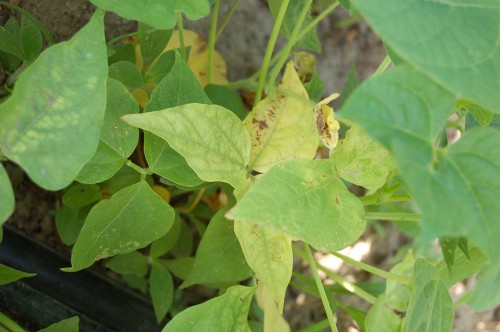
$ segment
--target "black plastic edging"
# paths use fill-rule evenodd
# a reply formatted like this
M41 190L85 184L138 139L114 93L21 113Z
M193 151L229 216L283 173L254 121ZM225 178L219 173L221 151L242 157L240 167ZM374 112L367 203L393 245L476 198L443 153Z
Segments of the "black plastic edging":
M0 245L0 263L27 272L37 273L36 277L26 278L0 287L0 305L22 317L28 322L40 328L45 327L53 323L76 315L80 316L80 331L104 332L115 331L160 331L162 327L157 324L151 304L148 300L125 287L105 278L90 270L85 270L73 273L63 272L59 268L71 266L69 260L47 246L33 240L14 228L4 225L3 241Z

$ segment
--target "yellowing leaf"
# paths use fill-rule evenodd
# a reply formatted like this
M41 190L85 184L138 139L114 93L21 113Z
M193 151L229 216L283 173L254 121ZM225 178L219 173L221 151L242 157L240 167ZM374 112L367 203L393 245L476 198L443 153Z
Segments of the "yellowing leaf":
M338 140L338 132L340 128L339 122L334 119L334 115L333 108L329 107L327 104L337 98L340 94L336 93L331 95L317 104L315 108L315 112L316 124L319 134L321 140L326 147L332 150L336 147Z
M207 79L208 57L208 46L205 40L202 39L198 34L193 31L188 30L184 30L184 42L186 48L190 47L188 62L190 68L196 76L201 85L204 86L208 83ZM227 77L227 67L225 62L221 55L215 50L213 58L213 74L211 83L216 84L223 84L228 82ZM165 49L165 51L180 47L179 36L177 29L173 34Z
M245 127L250 134L252 142L250 164L249 168L260 172L265 172L273 166L287 160L298 158L312 159L315 155L318 143L316 126L312 114L312 104L308 99L308 95L300 80L292 62L289 62L286 68L279 90L285 93L280 93L274 98L268 97L260 101L244 121Z

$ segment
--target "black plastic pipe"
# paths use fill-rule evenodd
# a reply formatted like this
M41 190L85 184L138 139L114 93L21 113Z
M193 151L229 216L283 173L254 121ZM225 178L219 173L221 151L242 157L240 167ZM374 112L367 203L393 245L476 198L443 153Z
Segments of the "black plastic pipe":
M160 331L162 327L157 324L151 304L149 300L125 287L90 270L85 270L73 273L62 272L59 268L71 266L68 259L47 246L29 238L15 228L4 225L3 241L0 245L0 263L26 272L37 273L36 277L26 278L0 287L0 306L5 308L19 316L37 328L42 328L59 321L76 315L80 317L80 331L104 332L115 331Z

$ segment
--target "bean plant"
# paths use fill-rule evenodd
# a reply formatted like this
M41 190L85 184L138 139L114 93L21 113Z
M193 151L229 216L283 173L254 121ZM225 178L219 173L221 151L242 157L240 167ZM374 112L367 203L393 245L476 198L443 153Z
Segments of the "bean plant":
M240 1L232 1L225 17L219 17L220 0L152 1L142 0L90 0L97 8L89 22L68 41L55 43L49 32L30 14L3 0L1 4L21 11L20 22L12 16L0 30L0 59L5 75L0 91L0 159L20 166L35 184L49 191L65 190L55 220L60 239L72 248L71 265L63 269L69 273L88 268L97 262L119 274L128 286L150 295L158 323L166 331L290 331L289 323L282 317L289 289L320 297L326 316L306 331L337 330L336 312L343 308L363 331L451 331L455 305L466 303L478 312L496 307L500 299L500 224L497 219L500 214L500 55L499 50L500 2L487 0L435 1L364 0L316 1L267 0L274 23L268 42L260 70L244 80L227 82L223 57L214 48ZM383 41L388 56L368 79L341 92L338 112L329 105L340 95L335 91L323 91L323 80L335 79L318 73L313 56L323 48L315 27L340 5L349 11L352 21L365 20ZM389 272L351 258L339 251L355 243L368 228L380 226L380 221L390 222L414 240L402 249ZM314 251L334 255L355 268L372 274L371 282L356 283L316 262ZM106 10L138 23L137 32L105 41L103 18ZM14 195L7 172L0 163L0 222L4 222L14 210ZM193 32L184 28L184 20L197 20L210 14L212 19L207 43L193 41ZM213 298L193 306L182 305L184 290L197 285L212 289ZM474 275L477 286L457 300L451 300L450 287ZM0 285L34 275L0 264ZM78 330L78 317L71 317L46 329ZM358 297L368 305L358 308L343 301L342 293ZM308 263L310 274L294 270L294 257ZM0 323L15 330L15 323L2 313ZM280 34L286 41L283 49L275 48ZM456 142L448 139L451 129L461 136ZM317 270L335 283L325 286Z

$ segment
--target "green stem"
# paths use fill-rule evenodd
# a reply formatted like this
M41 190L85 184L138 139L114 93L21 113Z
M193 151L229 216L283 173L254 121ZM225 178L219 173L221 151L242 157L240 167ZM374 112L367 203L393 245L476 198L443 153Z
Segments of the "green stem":
M267 74L272 56L278 36L279 36L280 29L283 22L286 11L290 0L283 0L280 7L269 39L266 51L264 57L260 72L256 93L254 101L254 108L261 99L262 92L263 92Z
M414 213L402 213L382 212L367 212L365 215L366 220L385 220L398 221L419 222L421 219L421 215Z
M364 206L375 205L381 204L382 203L386 203L405 202L413 200L413 198L408 194L407 193L395 194L391 196L387 197L383 194L382 195L378 193L376 194L359 197L360 200Z
M126 165L138 172L141 176L141 180L145 180L146 176L151 174L151 172L147 169L145 169L137 165L131 161L129 160L128 159L125 163L125 165Z
M377 75L385 71L387 68L391 63L391 58L390 60L389 56L386 56L374 73L373 76Z
M255 90L257 85L257 84L254 80L244 79L246 80L241 80L224 84L223 85L228 88L233 90L238 89L251 90Z
M315 28L317 24L340 4L339 1L335 1L315 18L314 17L313 21L302 30L298 36L297 39L298 40L302 39L310 31ZM282 50L276 54L271 60L270 65L274 65L281 57L283 53L283 50ZM252 75L249 79L254 80L259 76L262 70L262 69Z
M338 331L335 322L333 313L323 285L318 273L316 263L313 256L311 251L307 243L303 242L303 245L305 253L305 258L309 265L312 273L322 301L329 323L330 327L332 331Z
M184 60L187 61L186 51L185 46L184 36L183 19L182 14L179 10L177 13L177 21L179 37L180 45L180 53Z
M0 313L0 326L1 326L5 327L8 331L13 332L24 332L26 331L22 328L15 322L7 316L1 312Z
M313 1L311 0L306 0L301 12L295 23L295 26L291 34L285 47L282 51L282 54L278 62L271 72L269 81L272 85L276 80L292 49L298 39L297 38L299 34L307 14L310 10L311 5Z
M220 0L217 0L215 3L214 10L213 10L211 23L209 35L208 54L207 82L209 85L212 81L213 71L213 59L216 39L216 35L218 16L220 5Z
M337 23L336 21L335 27L342 29L349 26L354 24L357 23L362 20L362 16L356 13L352 16L338 21Z
M380 269L368 264L361 262L355 260L349 257L337 252L331 252L331 254L341 259L345 262L351 265L360 269L381 277L387 279L399 282L405 284L409 284L411 280L403 276Z
M317 267L326 274L326 276L334 281L348 291L358 296L369 303L374 304L377 298L375 297L361 288L347 281L346 279L335 273L334 273L327 268L321 265L322 264L317 264ZM307 260L306 254L294 245L293 250L295 254L296 254L303 259Z
M130 33L121 35L114 38L108 41L106 44L108 47L112 46L117 42L127 37L131 37L136 36L139 34L140 33L136 32L138 31Z
M240 1L241 0L235 0L231 6L223 21L217 31L215 39L217 40L220 36L226 27L230 20L232 16Z

